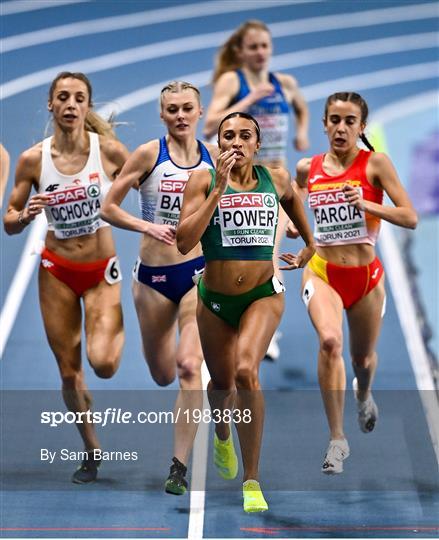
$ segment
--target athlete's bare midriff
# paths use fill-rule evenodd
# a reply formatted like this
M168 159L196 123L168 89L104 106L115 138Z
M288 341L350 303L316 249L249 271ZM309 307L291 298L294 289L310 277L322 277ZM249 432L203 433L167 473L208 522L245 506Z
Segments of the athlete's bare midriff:
M201 243L197 244L190 252L185 255L182 254L178 251L176 243L171 246L167 245L160 241L148 235L143 235L140 245L140 251L139 255L143 264L150 266L164 266L178 264L186 262L198 257L202 256Z
M68 239L56 239L54 231L48 231L45 242L48 249L60 256L72 261L81 262L90 262L108 258L115 255L115 248L110 227L102 227L92 234L80 236Z
M315 249L319 255L326 260L334 264L342 266L363 266L368 264L373 261L376 255L374 247L369 244L348 244L350 245L324 246L319 246Z
M247 261L225 260L215 260L207 262L203 276L203 280L206 287L210 290L224 294L235 295L244 293L268 281L274 273L272 261Z

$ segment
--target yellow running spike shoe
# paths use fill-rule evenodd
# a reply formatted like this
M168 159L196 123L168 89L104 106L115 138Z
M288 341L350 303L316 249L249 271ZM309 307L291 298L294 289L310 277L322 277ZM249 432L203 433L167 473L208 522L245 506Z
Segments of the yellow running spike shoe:
M214 436L214 463L220 476L224 479L229 480L236 478L238 471L238 459L234 447L232 433L230 432L229 438L224 441L220 440L215 433Z
M243 483L243 499L244 497L243 505L244 511L248 513L258 512L262 512L268 510L268 505L264 497L262 492L258 481L254 480L248 480Z

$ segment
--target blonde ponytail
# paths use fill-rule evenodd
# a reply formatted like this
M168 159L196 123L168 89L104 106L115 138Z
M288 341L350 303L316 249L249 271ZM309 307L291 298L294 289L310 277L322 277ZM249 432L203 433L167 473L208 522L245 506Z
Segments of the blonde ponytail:
M97 113L91 110L87 114L85 120L85 128L87 131L94 132L102 136L112 139L116 140L117 138L113 128L114 126L113 118L114 117L110 116L109 120L106 120Z

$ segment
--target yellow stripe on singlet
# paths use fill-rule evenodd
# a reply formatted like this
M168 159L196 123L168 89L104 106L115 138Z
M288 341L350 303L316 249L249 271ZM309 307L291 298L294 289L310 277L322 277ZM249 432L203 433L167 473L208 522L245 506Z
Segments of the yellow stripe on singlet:
M327 261L321 257L316 253L315 253L311 259L308 264L309 268L319 277L327 283L330 283L328 278L326 269L327 265Z

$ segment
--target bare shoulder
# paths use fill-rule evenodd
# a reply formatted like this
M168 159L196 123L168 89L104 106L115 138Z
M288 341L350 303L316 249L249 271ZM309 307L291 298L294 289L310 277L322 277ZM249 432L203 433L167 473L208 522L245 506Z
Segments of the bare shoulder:
M280 196L284 196L283 195L291 183L291 177L290 173L286 168L282 167L267 167L277 191Z
M207 184L205 183L210 183L212 177L210 171L212 169L199 169L194 171L193 171L190 176L189 180L192 184L196 183L202 185Z
M39 171L41 170L42 154L42 142L40 142L24 151L19 157L17 164L17 171L21 174L25 174L31 176L39 176Z
M289 182L291 176L288 170L284 167L278 166L280 167L266 167L274 181L282 183Z
M221 75L217 81L217 83L227 84L228 83L232 83L238 81L238 75L236 71L235 70L231 70L226 72Z
M218 79L215 84L215 91L227 92L228 94L235 95L239 88L239 81L238 74L234 71L227 71L221 75Z
M213 161L216 162L217 159L219 154L219 149L217 145L216 144L208 143L203 141L203 143L207 149Z
M21 163L26 166L32 167L40 165L42 157L42 142L40 142L25 150L19 157Z
M302 187L306 187L309 174L311 165L312 158L307 157L299 160L296 165L296 181L298 185Z
M391 160L390 159L385 153L381 152L370 152L369 160L369 164L370 164L375 167L385 166L386 165L391 164Z
M373 176L378 177L383 173L387 172L394 169L392 162L386 154L382 152L371 152L368 160L367 169L368 173L372 173Z
M159 139L154 139L138 146L133 154L137 155L137 156L148 160L156 160L158 156L160 148L160 143Z
M125 145L121 142L119 140L99 135L100 150L105 157L110 160L117 163L121 161L125 161L129 156L129 152Z
M308 176L311 165L312 158L310 157L306 157L299 160L296 165L296 171L301 174L306 174Z
M283 89L287 89L289 91L293 91L298 87L298 83L295 77L292 76L288 74L279 72L276 72L275 75L276 77L279 81L282 86Z

